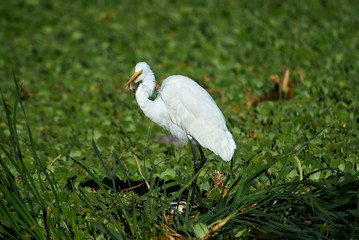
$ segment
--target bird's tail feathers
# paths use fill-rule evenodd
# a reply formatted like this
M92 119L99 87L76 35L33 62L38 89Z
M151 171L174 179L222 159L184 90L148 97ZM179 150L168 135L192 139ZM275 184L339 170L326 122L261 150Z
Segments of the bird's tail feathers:
M236 145L231 133L228 130L222 131L219 133L213 135L218 137L215 141L208 142L210 141L200 141L205 139L208 140L206 138L202 139L197 139L201 145L209 149L219 156L225 161L227 162L231 160L233 156Z
M223 160L228 162L229 161L232 159L234 152L236 148L236 145L230 132L228 131L227 131L230 136L230 138L227 138L225 142L224 140L221 147L221 152L218 154Z

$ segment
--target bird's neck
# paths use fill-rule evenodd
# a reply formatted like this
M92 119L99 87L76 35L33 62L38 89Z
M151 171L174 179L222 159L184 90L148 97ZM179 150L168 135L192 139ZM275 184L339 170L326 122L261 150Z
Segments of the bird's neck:
M149 73L147 73L147 74L143 81L138 87L136 91L136 100L139 106L143 111L147 117L151 118L150 113L152 109L153 101L148 98L153 94L155 87L156 83L155 82L155 78L154 74L151 72Z

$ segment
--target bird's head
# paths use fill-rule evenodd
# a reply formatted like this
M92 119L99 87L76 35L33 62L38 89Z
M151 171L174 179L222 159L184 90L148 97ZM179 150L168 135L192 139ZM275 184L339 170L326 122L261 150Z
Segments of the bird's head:
M135 67L135 71L131 78L128 81L126 85L127 87L129 86L131 91L134 92L135 92L139 82L143 81L146 75L150 72L151 72L150 68L148 64L144 62L138 62Z

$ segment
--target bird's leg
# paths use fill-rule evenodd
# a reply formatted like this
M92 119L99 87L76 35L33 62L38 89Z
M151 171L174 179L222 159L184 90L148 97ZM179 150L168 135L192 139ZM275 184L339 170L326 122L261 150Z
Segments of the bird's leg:
M194 167L195 173L196 174L200 168L200 167L196 154L195 145L194 147L194 143L191 139L190 142L190 143L193 156L194 163Z
M206 158L204 154L200 145L198 145L198 147L201 157L201 163L200 168L204 165L207 159Z
M195 144L193 140L191 138L190 143L193 156L194 164L195 175L198 172L201 166L200 166L196 155L195 146L194 146ZM193 180L192 185L192 192L191 197L190 204L189 208L191 212L192 209L194 204L194 196L197 189L196 180L197 182L197 177Z
M188 197L188 193L189 195L192 188L192 192L190 198L191 198L190 200L189 211L191 211L193 207L194 201L194 196L196 189L196 182L197 178L195 178L192 183L187 192L184 196L186 200ZM194 140L190 138L189 140L191 147L192 153L193 155L194 165L195 175L199 170L200 168L196 154L195 145L195 140ZM177 210L181 199L181 197L179 197L177 205Z

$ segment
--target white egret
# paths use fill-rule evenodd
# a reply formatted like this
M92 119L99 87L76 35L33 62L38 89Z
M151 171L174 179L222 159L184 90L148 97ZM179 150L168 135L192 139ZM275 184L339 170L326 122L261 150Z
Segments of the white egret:
M225 118L213 99L207 91L190 78L184 76L178 75L171 76L164 80L158 92L156 99L152 101L148 98L153 94L156 85L154 74L147 63L143 62L139 62L135 67L135 72L126 84L135 94L137 103L147 117L157 124L166 129L175 137L184 142L190 142L192 152L194 160L194 167L196 174L206 161L201 146L205 147L221 157L225 161L231 161L236 145L231 134L228 130L225 122ZM197 147L201 156L201 163L199 164L196 154L195 145ZM139 83L137 89L135 83Z

